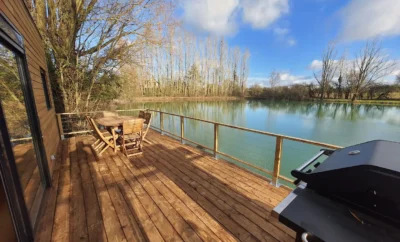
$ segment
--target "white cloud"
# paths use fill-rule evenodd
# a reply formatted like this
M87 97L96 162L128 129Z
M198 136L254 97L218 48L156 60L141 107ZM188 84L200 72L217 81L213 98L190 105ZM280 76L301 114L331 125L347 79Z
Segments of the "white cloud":
M242 15L241 20L245 23L250 24L252 28L259 29L268 27L283 15L289 13L289 5L288 0L185 0L183 3L183 18L186 23L198 30L218 35L227 35L235 33L240 20L237 16L240 12Z
M243 18L244 22L248 23L254 28L265 28L275 21L284 14L287 14L289 11L289 5L288 0L242 0Z
M323 63L322 62L321 60L313 60L309 66L308 67L309 69L314 70L321 70L322 68Z
M225 35L234 33L236 29L235 16L235 11L239 6L239 0L187 0L183 6L184 14L183 16L186 22L195 28L203 31L218 35Z
M289 72L285 71L281 71L279 77L278 86L289 86L295 84L305 84L310 83L314 81L314 79L312 76L308 76L294 75ZM269 78L270 77L267 76L263 77L249 77L248 80L248 86L251 86L255 84L258 84L264 87L268 87L270 86L269 82Z
M359 40L363 40L379 36L391 36L400 35L400 0L353 0L341 10L342 25L341 38L348 41Z

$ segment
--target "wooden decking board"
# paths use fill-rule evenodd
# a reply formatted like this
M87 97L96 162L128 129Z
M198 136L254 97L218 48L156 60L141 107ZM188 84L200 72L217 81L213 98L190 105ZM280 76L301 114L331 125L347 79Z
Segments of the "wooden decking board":
M214 180L191 165L185 164L184 162L180 162L179 159L172 157L173 152L157 151L162 153L164 157L168 157L175 162L170 162L171 164L175 164L176 168L180 170L189 176L194 180L200 184L206 189L225 202L244 216L246 217L260 227L266 232L269 233L278 239L282 241L288 241L293 240L291 236L281 230L282 228L279 223L272 224L266 219L270 219L269 212L265 211L261 216L251 210L252 206L248 206L251 204L251 199L243 199L239 193L229 193L229 188L221 186L214 186L220 182ZM153 149L151 146L149 149Z
M144 238L138 224L137 224L135 216L131 213L129 207L121 193L118 187L117 182L114 178L110 171L108 164L115 162L111 158L106 152L104 155L104 159L99 160L101 172L109 193L119 219L121 226L122 227L127 241L143 241Z
M279 194L283 196L276 198L281 199L285 197L290 193L290 189L285 189L279 188L272 186L270 186L269 181L263 178L256 174L249 176L249 172L243 168L229 162L220 159L216 160L209 156L208 160L216 169L220 169L235 178L250 182L249 185L259 189L261 190L259 191L272 190L276 195ZM193 147L187 145L183 146L177 148L177 150L186 154L200 154L204 153L204 152ZM177 140L167 137L161 140L163 144L168 144L172 143L175 147L177 144ZM149 136L153 135L152 139L159 139L158 135L153 132ZM231 175L235 174L235 176Z
M139 180L139 175L138 171L134 169L130 163L126 163L126 169L131 172L133 176L128 180L131 187L143 206L165 241L183 241L181 237L174 228L170 222L165 216L153 199L146 191L142 184ZM126 159L126 161L130 161Z
M224 165L229 162L226 161L216 160L212 158L207 154L202 153L188 146L175 148L181 144L171 138L158 135L154 135L153 131L151 138L153 144L166 145L179 151L190 149L189 154L197 154L197 159L194 159L193 156L186 156L183 152L184 157L177 155L180 152L172 152L170 150L157 147L157 150L162 150L164 156L171 156L175 155L177 165L179 162L181 166L186 166L190 171L195 172L200 176L202 180L209 181L216 179L216 182L209 182L213 185L219 188L223 191L231 195L231 197L246 206L265 219L270 220L271 218L270 212L274 206L271 206L257 200L251 199L252 193L250 193L251 197L245 195L249 193L239 188L240 192L233 190L231 186L224 186L226 179L212 176L211 175L222 170L216 169L214 165L209 165L207 169L199 171L199 170L188 164L193 164L200 160L204 163L204 159L207 159L206 162L216 164L220 163ZM284 231L292 237L296 237L294 231L288 228L274 219L270 222L280 229ZM274 190L280 189L272 186L266 181L265 182L264 186L272 187ZM233 175L233 177L240 179L241 175ZM261 189L256 193L263 193L266 191ZM288 193L288 189L281 189L284 193ZM246 183L251 184L250 179L246 179ZM234 186L237 183L229 183ZM190 159L190 163L186 161ZM251 178L255 176L247 176ZM258 176L257 179L262 180ZM279 199L282 200L284 196ZM252 205L259 205L256 207ZM197 166L196 168L202 168ZM152 149L153 146L149 147Z
M117 170L113 168L113 175L126 179L125 180L121 180L118 184L121 191L130 208L131 212L136 215L141 228L143 229L143 233L146 237L145 236L146 240L153 241L164 241L164 240L154 224L153 223L145 209L132 189L130 184L134 178L133 176L128 170L123 162L119 160L119 157L113 157Z
M135 162L136 167L144 172L141 173L146 176L149 180L156 188L167 200L176 210L188 223L192 228L199 236L202 240L207 241L216 241L217 236L213 233L209 227L186 206L183 201L182 201L157 178L155 173L153 172L157 172L154 167L148 167L143 161L143 157L138 157L137 161L141 162Z
M178 170L175 170L175 168L167 162L162 159L163 158L156 157L150 152L148 152L151 158L151 162L160 170L165 174L174 182L179 186L193 199L197 202L207 211L211 214L237 238L242 241L258 241L255 237L247 231L241 226L241 222L237 222L231 218L236 217L237 214L232 209L224 204L225 203L214 196L215 201L211 199L212 195L193 180Z
M235 241L238 240L234 237L219 223L205 210L194 200L193 200L176 184L167 177L163 172L158 170L155 166L149 163L146 158L142 157L140 161L152 170L154 175L180 199L195 215L203 221L203 223L207 225L210 230L214 232L214 233L220 240L225 241Z
M52 236L51 241L69 241L70 237L69 228L69 214L70 192L70 182L69 151L69 142L64 142L63 147L63 153L61 163L59 186L57 194L55 214L54 219Z
M176 162L175 160L171 160L175 162L167 162L164 160L159 158L153 157L155 159L171 169L175 174L187 183L192 187L198 191L207 199L211 202L223 212L240 226L235 228L235 230L242 230L242 228L251 235L255 237L261 241L273 241L274 239L271 235L264 231L255 223L241 213L236 208L231 206L231 200L223 195L220 196L217 194L223 191L216 191L216 194L209 190L213 188L211 187L207 181L197 181L194 174L190 174L190 171L178 165L173 167L172 163Z
M90 162L96 162L91 151L90 146L85 145L81 140L78 145L78 155L80 163L81 176L81 180L83 188L83 191L86 213L87 226L89 241L96 242L107 241L107 237L105 231L100 206L97 195L94 183L92 179L91 169L89 163Z
M92 177L100 208L105 231L108 241L122 241L126 240L125 235L122 228L114 207L111 200L110 195L108 191L99 167L99 164L96 162L93 154L89 153L88 158L90 170ZM89 145L89 141L85 141L85 145Z
M52 180L53 187L48 190L45 197L44 206L36 231L36 241L217 241L293 241L294 232L272 218L269 214L275 202L279 202L288 191L284 189L272 187L267 181L232 165L219 160L215 160L208 155L191 147L182 145L171 138L160 135L151 130L147 138L152 144L144 143L144 154L127 159L121 152L115 153L110 149L104 153L102 158L96 159L90 148L92 136L82 136L63 141L55 163Z
M88 241L88 234L86 220L86 215L83 193L79 162L78 157L78 153L76 141L75 136L70 139L70 146L71 180L71 190L70 211L69 209L70 217L70 237L71 241Z
M47 190L47 194L44 198L43 206L42 217L38 224L36 232L36 241L50 242L51 237L53 226L52 226L54 218L56 206L57 193L59 181L60 168L63 151L62 145L60 145L57 150L56 162L54 167L52 180L51 187Z
M191 160L191 156L196 156L200 155L202 157L199 159L193 159L193 162L201 167L211 168L211 172L217 170L221 172L217 174L222 175L222 179L232 183L236 188L238 184L242 189L247 190L261 198L266 198L268 202L272 205L272 207L277 205L277 201L282 199L286 196L280 195L273 191L270 190L274 188L273 186L268 186L263 189L258 186L256 186L254 182L247 182L244 180L242 175L232 176L232 170L227 171L227 166L220 161L217 161L209 156L206 156L199 151L190 151L194 154L186 154L181 151L192 147L187 146L181 147L176 152L190 156L186 158ZM178 142L168 137L167 137L162 140L161 144L169 145L175 148ZM160 142L160 139L155 136L154 139Z
M138 181L141 183L144 188L153 199L163 213L170 222L175 229L180 235L184 241L202 241L192 228L181 216L168 201L154 186L149 180L147 176L145 171L144 171L139 167L134 164L137 162L132 162L133 167L137 176Z
M163 146L157 146L160 148L160 152L164 152L166 156L174 156L177 158L177 162L187 167L198 175L203 179L210 181L217 181L215 182L211 182L212 185L228 194L230 194L236 199L240 202L247 201L250 208L261 216L266 216L271 210L270 205L256 201L252 199L245 195L247 193L241 193L234 189L225 182L227 181L219 179L217 176L211 175L215 172L213 170L209 171L206 171L200 167L196 167L192 165L192 162L189 163L181 160L181 156L174 154L177 152L168 152L168 149L163 148ZM153 139L153 141L158 142L158 140ZM197 159L201 159L200 155Z

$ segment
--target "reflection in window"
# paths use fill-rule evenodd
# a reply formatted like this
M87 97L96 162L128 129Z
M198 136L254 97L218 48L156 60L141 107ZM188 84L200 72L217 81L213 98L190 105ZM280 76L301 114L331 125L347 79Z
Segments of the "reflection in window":
M36 196L40 186L40 176L38 167L27 113L19 71L20 58L11 51L2 45L0 43L0 97L1 105L10 139L13 149L14 156L24 196L25 202L29 212L32 207L33 203L38 196Z

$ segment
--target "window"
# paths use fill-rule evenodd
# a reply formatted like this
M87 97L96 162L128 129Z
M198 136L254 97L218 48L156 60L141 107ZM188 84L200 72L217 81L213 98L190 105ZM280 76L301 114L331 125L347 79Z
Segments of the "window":
M48 86L46 75L45 71L42 69L40 69L42 82L43 85L43 89L45 97L46 105L48 110L50 110L52 107L50 97Z

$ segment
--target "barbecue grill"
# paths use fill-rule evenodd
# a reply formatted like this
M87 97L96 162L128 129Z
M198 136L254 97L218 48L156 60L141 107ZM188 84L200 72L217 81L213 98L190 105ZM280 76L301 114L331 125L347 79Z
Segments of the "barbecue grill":
M291 173L297 179L295 183L298 187L274 209L273 213L283 223L297 231L299 241L302 235L307 234L311 237L327 241L400 241L400 143L380 140L376 140L332 151L324 149ZM322 156L328 156L324 161L320 161Z

